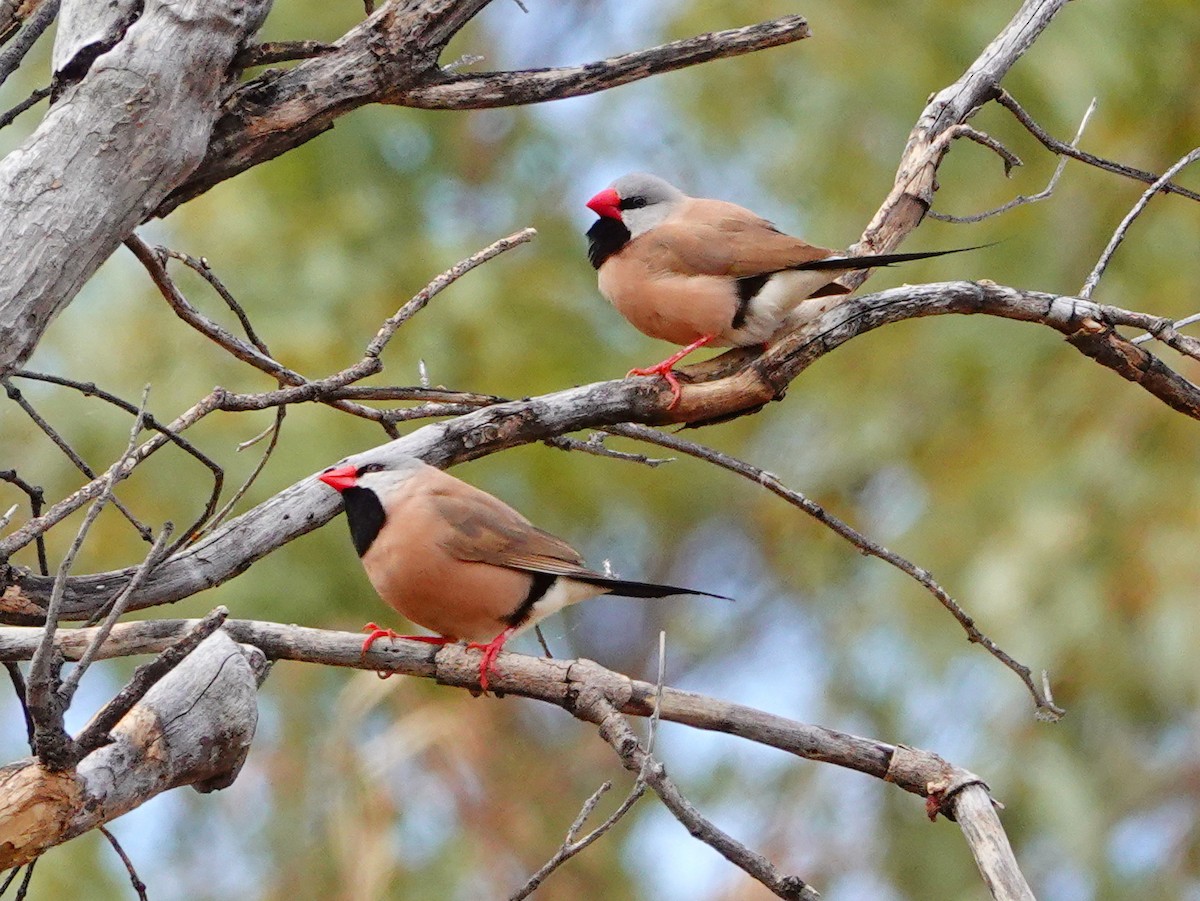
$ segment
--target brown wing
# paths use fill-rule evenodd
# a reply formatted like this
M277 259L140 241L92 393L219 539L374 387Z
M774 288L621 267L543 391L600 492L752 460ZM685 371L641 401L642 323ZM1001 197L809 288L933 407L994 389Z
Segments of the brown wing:
M777 271L830 256L834 251L814 246L779 231L772 223L737 205L716 200L691 200L682 206L680 211L635 241L652 265L664 271L743 278Z
M441 487L433 493L432 502L437 512L451 528L440 541L442 548L456 559L468 562L482 562L516 569L557 574L592 574L582 564L582 557L566 542L534 526L518 512L494 497L460 481L458 485Z

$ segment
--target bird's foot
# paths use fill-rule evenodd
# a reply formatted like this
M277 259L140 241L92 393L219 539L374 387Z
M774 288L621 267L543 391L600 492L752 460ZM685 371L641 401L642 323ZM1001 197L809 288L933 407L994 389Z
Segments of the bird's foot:
M660 375L666 380L672 391L672 399L667 410L673 409L677 406L681 398L681 386L673 370L674 366L685 357L696 350L705 346L715 339L717 335L709 335L701 338L686 346L659 363L651 367L630 369L626 377Z
M413 635L401 635L390 629L382 628L372 621L363 627L362 631L369 633L363 643L360 657L365 657L375 642L381 638L394 639L402 639L418 641L431 644L442 645L452 642L453 639L441 636ZM377 675L382 679L388 678L394 673L378 670Z
M668 361L664 362L653 367L632 369L628 372L626 377L635 376L648 376L657 375L661 376L666 380L672 391L672 399L667 409L674 409L679 403L681 396L681 386L670 365L666 365Z
M514 632L513 628L507 628L488 643L470 642L466 645L470 649L478 649L484 651L480 664L480 675L479 680L481 689L486 693L489 688L489 672L499 672L494 663L505 643Z

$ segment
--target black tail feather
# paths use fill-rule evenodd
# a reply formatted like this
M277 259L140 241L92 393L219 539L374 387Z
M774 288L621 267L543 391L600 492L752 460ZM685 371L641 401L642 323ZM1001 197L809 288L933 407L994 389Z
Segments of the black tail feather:
M791 269L809 271L828 270L864 269L888 266L899 263L931 258L974 250L992 245L979 245L975 246L936 251L837 257L833 257L795 265Z
M682 587L599 576L584 576L572 575L571 578L590 584L607 588L615 595L633 598L658 598L676 595L697 595L732 601L734 599L723 595Z

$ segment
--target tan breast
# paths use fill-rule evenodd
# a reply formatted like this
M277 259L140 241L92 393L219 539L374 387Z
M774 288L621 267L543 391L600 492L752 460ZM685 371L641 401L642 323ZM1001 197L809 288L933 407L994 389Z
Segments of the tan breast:
M382 599L407 619L446 637L488 642L507 626L503 619L515 611L526 598L533 580L529 574L497 565L459 560L444 549L456 538L452 527L435 507L431 493L418 487L388 507L388 523L362 558L367 575Z
M685 275L660 268L638 253L635 240L624 249L610 257L599 270L600 291L628 321L644 334L680 345L687 345L705 336L720 335L730 327L738 306L733 283L729 278L704 275ZM715 341L714 345L721 346L727 342Z

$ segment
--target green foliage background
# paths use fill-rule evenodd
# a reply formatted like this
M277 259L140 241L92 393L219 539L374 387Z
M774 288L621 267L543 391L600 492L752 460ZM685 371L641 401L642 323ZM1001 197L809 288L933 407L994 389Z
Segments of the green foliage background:
M553 649L650 678L660 629L667 629L670 683L856 733L928 748L982 775L1006 805L1005 824L1040 899L1200 898L1197 863L1200 473L1196 424L1073 351L1051 330L984 317L948 317L903 323L859 338L804 373L781 404L696 437L764 467L936 575L1001 645L1036 669L1047 668L1067 719L1040 724L1018 680L974 646L926 593L752 485L687 459L652 470L534 445L454 470L628 575L689 582L738 597L732 608L684 598L655 604L601 598L548 623ZM616 376L665 353L603 303L583 253L584 199L631 168L660 172L695 193L740 201L819 244L849 245L886 195L905 136L930 93L955 80L1017 5L821 0L803 8L815 37L799 44L667 75L593 97L522 109L455 113L376 108L355 112L313 143L222 185L142 232L147 239L206 257L247 309L277 358L316 377L354 362L380 322L437 273L500 235L534 224L540 238L456 283L391 343L381 383L414 384L423 359L435 384L519 397ZM582 802L605 779L628 785L607 747L564 713L519 700L479 700L427 683L281 663L263 687L260 732L240 781L216 797L170 792L114 824L155 899L503 898L552 853ZM955 825L926 823L919 800L866 778L668 724L658 750L685 791L722 827L817 885L828 899L982 898L985 892ZM1200 131L1200 29L1190 2L1070 4L1004 84L1050 132L1069 139L1093 95L1100 105L1082 145L1095 153L1160 172L1195 145ZM153 413L166 421L216 384L244 391L273 387L176 322L130 257L118 252L53 327L30 367L89 380L129 398L150 382ZM1075 293L1142 186L1072 163L1053 198L972 227L926 222L905 249L1000 242L982 251L875 274L868 287L968 277L1061 293ZM499 0L458 38L445 58L482 53L481 69L569 64L798 10L784 3L525 1L530 13ZM643 801L619 827L548 881L539 899L748 899L768 896L691 838L653 801ZM337 520L217 589L152 614L185 617L225 603L235 616L347 629L384 616ZM1194 312L1200 273L1200 207L1171 196L1153 201L1102 283L1097 300L1175 318ZM1042 189L1056 163L999 108L976 119L1027 161L1007 182L997 159L976 145L957 145L942 171L938 210L969 214ZM345 455L382 442L380 430L324 408L291 408L279 450L242 509ZM40 861L30 897L132 898L127 879L105 842L89 834ZM124 446L127 421L97 402L24 381L19 386L98 469ZM152 524L197 513L207 476L195 462L164 452L119 491ZM60 497L82 479L11 403L0 418L0 462ZM353 3L279 2L263 37L335 39L361 15ZM230 485L251 470L258 450L233 451L270 423L268 413L213 416L188 435L226 464ZM140 559L143 547L120 517L106 512L77 571L108 569ZM124 679L129 663L90 673L73 712L81 723ZM46 78L45 51L4 92L5 109ZM5 700L5 760L23 754L20 713ZM220 304L197 280L179 276L190 298L218 317ZM4 152L37 124L30 113L0 136ZM51 537L55 558L69 539L69 526ZM0 509L22 499L0 484ZM1191 379L1197 364L1168 358Z

